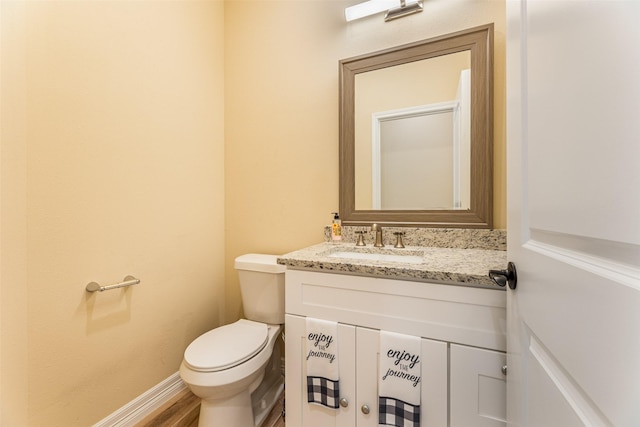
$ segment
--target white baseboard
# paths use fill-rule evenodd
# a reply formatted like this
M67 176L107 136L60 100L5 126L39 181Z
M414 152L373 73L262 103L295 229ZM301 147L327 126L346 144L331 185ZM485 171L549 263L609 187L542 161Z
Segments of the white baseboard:
M181 379L178 372L171 376L108 416L94 425L93 427L131 427L141 421L185 389L187 386Z

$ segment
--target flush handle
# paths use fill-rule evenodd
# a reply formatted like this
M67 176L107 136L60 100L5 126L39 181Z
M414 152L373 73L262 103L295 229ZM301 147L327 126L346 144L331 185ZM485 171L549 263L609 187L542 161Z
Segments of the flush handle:
M506 270L489 270L489 276L498 286L503 287L508 284L510 289L516 289L517 283L517 274L515 265L513 262L509 262Z

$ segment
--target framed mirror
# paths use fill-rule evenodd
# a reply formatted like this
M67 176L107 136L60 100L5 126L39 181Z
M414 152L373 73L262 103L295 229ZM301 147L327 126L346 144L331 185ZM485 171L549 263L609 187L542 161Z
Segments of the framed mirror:
M344 225L365 225L375 223L397 226L452 227L457 228L492 228L493 92L493 23L438 37L340 61L340 214Z

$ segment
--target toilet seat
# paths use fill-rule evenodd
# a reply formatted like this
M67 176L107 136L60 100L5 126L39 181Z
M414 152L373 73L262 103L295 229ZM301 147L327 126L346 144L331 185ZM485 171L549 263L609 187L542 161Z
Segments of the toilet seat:
M201 372L215 372L225 370L238 365L253 357L266 346L268 339L268 328L266 324L240 318L237 322L214 329L200 336L189 345L185 351L184 362L190 369Z

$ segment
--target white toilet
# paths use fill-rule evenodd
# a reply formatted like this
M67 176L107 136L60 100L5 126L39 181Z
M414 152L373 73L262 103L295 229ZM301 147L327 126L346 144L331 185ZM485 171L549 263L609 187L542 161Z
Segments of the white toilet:
M210 331L198 337L186 348L180 370L180 376L194 394L202 399L198 427L259 427L275 404L284 387L280 348L276 343L284 325L284 275L285 267L276 263L277 255L248 254L237 257L234 264L239 276L244 311L246 318Z

